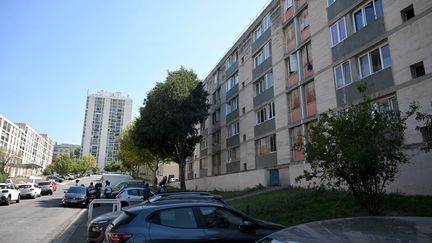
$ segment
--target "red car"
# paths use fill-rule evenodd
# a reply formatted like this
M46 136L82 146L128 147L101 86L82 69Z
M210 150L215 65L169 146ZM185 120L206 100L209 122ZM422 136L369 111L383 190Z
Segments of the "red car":
M57 186L56 182L52 181L51 182L50 180L53 191L56 191L57 190Z

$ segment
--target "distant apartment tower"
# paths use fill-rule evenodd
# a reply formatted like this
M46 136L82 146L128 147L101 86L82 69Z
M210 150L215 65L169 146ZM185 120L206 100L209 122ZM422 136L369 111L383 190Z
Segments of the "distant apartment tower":
M11 177L36 175L42 173L43 169L52 161L54 142L47 134L40 134L33 130L31 127L24 123L16 123L12 122L2 115L0 113L0 148L4 157L9 161L8 166L6 166L5 171L8 172Z
M82 146L81 154L84 155L90 154L95 156L97 161L98 167L102 170L110 161L116 161L119 148L119 144L121 131L131 123L132 103L132 98L122 96L120 92L113 93L102 91L95 94L88 95L87 99L85 116L83 129Z
M76 149L80 147L80 145L66 144L57 144L57 142L54 146L53 156L69 155L73 154Z
M307 186L303 183L299 183L294 179L310 167L306 161L304 151L296 149L307 142L310 128L318 119L320 114L332 109L341 109L347 105L361 101L363 95L357 91L358 84L367 84L367 93L380 109L406 111L412 101L416 101L423 108L423 112L432 113L432 28L428 27L432 25L432 1L424 0L393 1L389 0L272 0L210 72L203 82L208 93L211 105L208 118L199 125L202 142L197 145L193 156L187 160L186 171L187 187L202 190L236 190L259 185L270 186ZM402 167L394 182L388 187L388 191L412 194L432 194L432 182L430 175L432 171L432 153L424 153L419 150L420 145L432 140L432 135L415 129L419 124L410 118L405 133L404 150L409 156L411 165Z

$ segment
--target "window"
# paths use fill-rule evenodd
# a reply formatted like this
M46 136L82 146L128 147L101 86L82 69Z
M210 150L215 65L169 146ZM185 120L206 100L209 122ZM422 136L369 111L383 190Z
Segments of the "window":
M337 44L344 40L347 36L346 26L345 22L345 18L343 18L337 22L332 26L331 25L330 29L331 38L332 46L338 45Z
M240 147L238 146L233 148L228 149L228 162L230 162L239 161L240 159Z
M403 22L407 21L416 16L415 15L414 9L412 3L411 5L402 10L401 13L402 18Z
M311 45L309 42L302 50L302 60L304 68L308 71L311 71L313 69L312 66L311 46Z
M274 152L276 152L276 135L274 134L260 139L256 141L257 153L259 155L265 155Z
M340 88L345 86L351 83L352 80L351 77L350 63L349 61L339 65L334 68L334 73L336 85L336 88Z
M233 88L234 86L238 84L239 80L239 77L237 72L236 74L235 74L229 78L226 82L226 90L227 92Z
M218 88L213 94L212 96L213 100L213 104L219 103L220 101L220 97L221 99L220 94L220 88Z
M410 68L413 80L415 78L417 78L425 75L425 69L423 63L423 61L422 61L410 66Z
M285 33L287 40L288 43L295 40L294 24L293 26L293 24L289 24L286 29L285 32Z
M304 91L305 95L306 107L306 112L307 116L311 116L316 114L317 113L316 106L316 98L315 91L314 82L311 82L306 85L305 86Z
M288 72L290 75L297 71L298 70L297 57L294 53L293 55L289 55L288 60L288 65L287 63L288 68Z
M196 223L194 214L192 208L187 208L183 207L181 208L170 209L166 210L160 211L156 217L152 219L154 223L170 227L179 228L197 228L197 223Z
M212 134L212 144L215 145L219 145L220 143L220 137L221 133L219 129L218 131Z
M353 18L355 30L356 32L372 22L379 17L383 16L383 12L381 0L375 0L370 2L361 8L353 14Z
M264 106L256 112L256 123L257 125L262 123L275 117L275 107L274 102L272 102Z
M233 64L237 62L238 58L238 52L236 51L231 55L229 56L225 62L225 70L226 70L232 66Z
M333 4L336 0L327 0L327 7Z
M220 121L220 109L216 110L214 113L213 111L212 118L212 123L214 124Z
M298 127L296 127L290 130L290 138L291 146L293 153L293 160L296 161L304 159L304 155L301 147L303 144L303 136L302 127L300 126Z
M267 14L263 19L259 26L256 28L253 34L253 41L256 41L271 25L271 21L270 14Z
M201 149L205 149L207 146L207 138L205 137L203 137L200 143L200 147Z
M254 68L255 68L261 64L264 60L268 59L271 55L271 53L270 42L267 42L264 46L254 57Z
M237 122L230 124L228 127L228 137L231 137L235 135L239 134L239 122Z
M199 207L199 211L205 220L206 227L209 228L227 228L235 230L237 233L239 225L243 223L244 219L241 217L226 209L217 207Z
M269 88L271 88L273 85L273 81L272 72L268 72L270 73L265 74L263 78L254 83L255 95L259 95L260 94Z
M307 7L300 15L299 19L300 31L302 31L307 27L309 26L308 11Z
M236 96L236 97L227 102L226 107L226 114L228 114L232 112L233 111L238 109L238 96Z
M360 72L362 78L363 78L383 69L389 67L391 64L391 60L389 48L388 44L385 45L379 48L375 49L364 55L359 58Z
M284 9L287 10L292 7L293 3L293 0L285 0L284 3Z

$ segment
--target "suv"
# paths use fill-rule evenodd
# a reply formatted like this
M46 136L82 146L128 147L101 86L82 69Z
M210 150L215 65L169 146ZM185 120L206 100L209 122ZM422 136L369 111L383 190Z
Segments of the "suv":
M53 187L53 182L49 181L43 181L38 183L38 187L41 188L41 194L43 195L47 194L52 195L54 190Z
M167 193L159 194L153 196L147 201L141 203L137 205L124 208L123 210L134 207L145 206L155 202L163 201L167 203L171 202L176 203L180 201L187 200L213 202L224 204L226 203L222 200L222 196L209 193L210 192L171 192ZM123 212L120 211L103 214L95 218L89 223L88 227L87 242L92 243L98 243L103 242L105 237L104 234L106 228L111 222L113 220L119 216Z
M8 183L0 183L0 200L1 204L5 204L8 205L13 201L15 201L17 203L21 202L20 201L20 192L14 184Z

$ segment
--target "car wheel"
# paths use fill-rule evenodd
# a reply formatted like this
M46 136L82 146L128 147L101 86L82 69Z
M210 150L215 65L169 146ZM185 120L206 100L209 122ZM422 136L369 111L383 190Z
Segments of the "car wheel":
M16 203L19 203L20 201L20 195L18 195L18 197L16 201Z
M5 203L6 205L10 205L11 198L10 194L9 196Z
M37 193L35 193L32 198L32 199L36 199L37 195Z
M53 191L50 191L50 195L53 195Z

